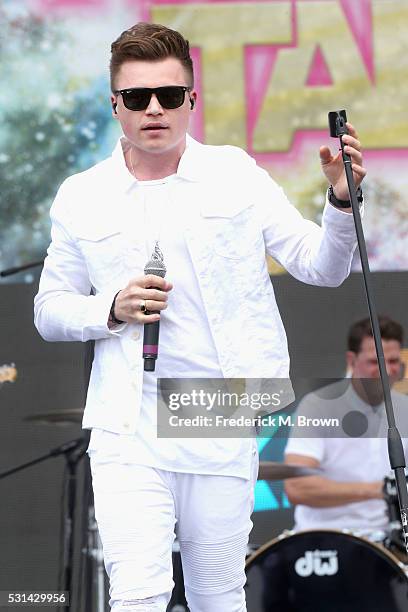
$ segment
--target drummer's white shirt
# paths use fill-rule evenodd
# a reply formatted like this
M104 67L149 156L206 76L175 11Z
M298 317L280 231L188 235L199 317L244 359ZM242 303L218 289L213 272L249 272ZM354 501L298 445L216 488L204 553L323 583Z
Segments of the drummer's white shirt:
M326 438L316 437L300 437L303 431L295 425L284 454L295 454L304 455L316 459L323 470L322 476L332 480L346 482L373 482L392 474L389 461L386 436L387 426L384 404L373 408L364 402L349 384L345 394L329 401L313 393L305 397L298 407L297 414L313 416L321 415L339 417L341 423L342 417L351 411L358 411L367 415L370 429L367 437L348 437L336 438L328 434ZM365 534L386 529L388 521L385 502L381 500L368 500L331 507L322 508L297 505L295 509L295 530L334 528L335 529L349 529ZM396 416L396 420L403 442L406 457L408 445L407 434L408 412L408 396L392 391L392 401Z

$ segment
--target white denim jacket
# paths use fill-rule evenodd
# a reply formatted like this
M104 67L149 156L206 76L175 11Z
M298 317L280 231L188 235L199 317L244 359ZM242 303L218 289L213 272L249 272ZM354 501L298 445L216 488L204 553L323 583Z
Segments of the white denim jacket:
M310 284L326 286L339 286L349 273L356 240L352 216L326 203L321 227L306 219L289 203L282 190L244 151L236 147L203 145L187 136L187 146L176 171L180 180L174 183L172 198L191 201L191 214L181 225L197 277L223 375L227 377L268 378L288 377L289 361L286 337L265 260L265 251L277 260L297 279ZM51 209L52 237L35 302L35 326L47 341L80 341L95 340L95 355L82 427L105 429L116 433L131 434L136 431L142 390L143 362L142 357L142 324L125 324L113 330L107 328L108 315L114 294L126 286L130 279L142 275L146 259L145 240L137 209L137 180L127 171L120 140L111 157L84 172L70 177L61 186Z

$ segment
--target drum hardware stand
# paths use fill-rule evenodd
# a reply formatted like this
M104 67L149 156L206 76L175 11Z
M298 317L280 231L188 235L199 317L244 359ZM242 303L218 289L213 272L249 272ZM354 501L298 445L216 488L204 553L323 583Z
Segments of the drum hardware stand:
M94 512L94 506L91 504L88 508L88 547L81 552L88 554L93 562L94 573L92 577L93 586L96 587L96 608L97 612L104 612L105 608L105 571L103 553Z
M391 467L395 474L396 484L404 543L406 552L408 553L408 494L405 473L406 462L400 434L396 426L395 417L391 397L390 387L386 369L379 323L374 301L374 295L365 241L352 169L352 162L350 156L345 153L342 137L348 133L346 125L347 118L345 110L329 112L329 119L330 135L335 138L339 138L354 220L362 268L365 289L376 352L378 362L388 426L388 450Z
M80 568L80 592L84 587L84 602L81 598L81 604L80 609L86 612L105 612L106 597L105 586L105 571L102 546L95 515L94 498L92 488L89 458L85 456L85 464L83 504L83 515L82 524L84 527L81 532L82 536L81 549L82 554ZM83 566L83 560L85 560L85 566Z
M76 493L77 486L76 485L77 465L86 452L88 441L87 436L64 443L60 446L53 449L46 454L35 459L0 473L0 479L21 471L31 466L51 458L64 455L67 463L68 471L67 500L67 509L64 513L64 547L62 559L64 574L63 584L57 587L69 593L69 605L63 608L69 612L75 612L72 599L72 583L74 528Z
M406 552L404 541L401 538L401 521L399 517L399 513L395 503L398 499L394 478L386 477L384 478L383 493L385 501L387 505L387 509L389 520L389 532L385 540L386 547L392 550L393 548L403 552Z

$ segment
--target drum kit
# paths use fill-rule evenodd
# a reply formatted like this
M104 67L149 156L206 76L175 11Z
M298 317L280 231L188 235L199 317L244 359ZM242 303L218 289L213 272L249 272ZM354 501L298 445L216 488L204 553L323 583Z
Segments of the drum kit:
M366 612L402 612L408 610L408 561L400 518L395 478L385 477L383 491L389 519L386 530L363 537L349 530L317 529L297 532L287 531L262 546L247 558L246 567L247 580L246 595L248 612ZM260 463L259 479L277 480L319 474L319 471L296 466Z
M247 578L246 592L248 612L355 612L401 612L408 609L408 580L405 566L384 546L348 532L328 529L285 533L260 548L248 559L246 564Z
M362 536L346 530L319 529L299 532L286 531L248 554L246 564L247 582L245 586L248 612L335 612L404 612L408 610L408 563L401 524L395 480L386 476L383 490L389 518L387 529L370 537ZM87 612L105 612L107 608L107 588L103 567L103 555L92 508L90 508L88 529L89 545L86 552L92 567L92 579L95 584L92 604L88 604ZM258 479L272 481L303 477L319 474L319 470L299 466L266 461L260 462ZM39 423L63 425L82 422L83 409L74 409L28 416L26 420ZM183 592L181 567L178 551L173 550L175 588L167 612L179 612L188 611Z

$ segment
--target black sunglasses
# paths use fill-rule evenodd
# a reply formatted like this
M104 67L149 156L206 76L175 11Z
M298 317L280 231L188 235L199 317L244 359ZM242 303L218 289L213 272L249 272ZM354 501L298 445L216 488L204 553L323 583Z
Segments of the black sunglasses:
M166 109L172 109L179 108L184 103L186 91L191 91L192 87L178 86L162 86L164 87L150 88L132 88L114 91L113 93L122 95L124 105L128 110L137 111L145 110L149 105L153 92L157 97L158 101L161 106Z

